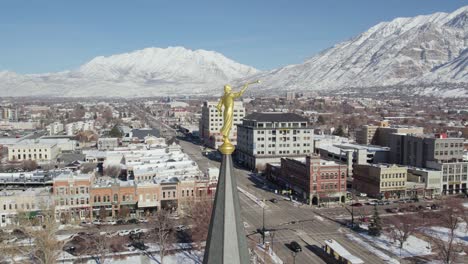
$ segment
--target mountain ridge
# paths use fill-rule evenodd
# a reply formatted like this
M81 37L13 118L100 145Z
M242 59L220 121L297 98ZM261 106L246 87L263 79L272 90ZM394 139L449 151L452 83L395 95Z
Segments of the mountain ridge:
M213 94L213 88L221 93L222 84L231 83L237 84L258 79L262 80L256 91L282 93L287 90L296 91L308 91L371 87L392 87L396 85L420 85L427 88L416 89L421 94L437 94L450 89L450 84L456 84L457 93L461 96L468 96L468 5L449 13L438 12L433 14L398 18L376 24L360 34L324 50L300 63L262 72L254 68L234 61L215 51L193 50L178 46L165 48L152 47L108 56L97 56L76 69L53 73L31 74L22 75L9 71L0 71L0 92L13 96L45 95L50 96L140 96Z

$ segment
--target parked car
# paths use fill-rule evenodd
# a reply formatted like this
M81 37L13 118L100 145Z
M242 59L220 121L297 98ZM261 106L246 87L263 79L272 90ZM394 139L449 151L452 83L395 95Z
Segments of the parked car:
M302 251L302 247L295 241L292 241L289 245L291 250L295 252L300 252Z
M360 207L364 205L361 203L354 203L350 205L354 207Z
M74 253L76 249L76 247L74 246L66 246L68 247L64 247L63 250L73 255L74 255Z
M125 220L121 219L118 219L116 222L117 225L120 225L125 224Z
M127 230L121 230L123 231L119 231L118 234L120 236L124 236L129 235L131 231Z
M132 243L132 246L140 250L145 250L149 248L148 246L147 246L142 242L139 241L137 242Z
M129 224L138 224L139 222L137 219L133 218L131 219L130 219L126 222Z

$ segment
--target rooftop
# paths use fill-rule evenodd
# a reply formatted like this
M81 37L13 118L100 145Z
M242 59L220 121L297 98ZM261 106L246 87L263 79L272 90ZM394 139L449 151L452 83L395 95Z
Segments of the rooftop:
M294 113L288 113L268 112L255 112L251 114L244 117L244 120L251 120L261 122L306 122L309 120L308 119Z
M324 241L326 245L330 247L331 248L342 257L346 259L351 263L353 264L357 264L364 263L364 261L348 252L343 246L334 240L333 239L329 239Z

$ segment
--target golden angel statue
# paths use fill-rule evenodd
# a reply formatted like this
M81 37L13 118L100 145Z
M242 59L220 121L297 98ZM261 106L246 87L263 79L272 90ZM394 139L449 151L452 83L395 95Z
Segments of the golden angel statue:
M260 81L256 81L251 83L246 83L243 87L239 92L231 92L232 89L230 85L224 85L224 94L221 98L217 106L217 110L221 116L222 106L224 106L223 119L223 125L220 131L223 137L223 144L219 147L220 151L224 154L230 154L234 151L234 147L231 143L229 139L229 135L233 124L234 119L233 117L234 99L238 98L238 97L242 96L245 91L250 84L260 83Z

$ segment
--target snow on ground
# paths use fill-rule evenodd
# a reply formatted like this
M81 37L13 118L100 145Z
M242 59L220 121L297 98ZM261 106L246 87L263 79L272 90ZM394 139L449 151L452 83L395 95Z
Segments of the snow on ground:
M320 221L324 221L324 218L318 215L313 216Z
M72 235L57 235L56 238L57 236L57 240L62 241L68 240L68 239L72 237Z
M394 264L398 264L400 263L398 260L391 257L367 243L360 238L352 234L346 234L347 238L357 243L365 248L371 252L376 255L384 261L384 262Z
M428 255L432 254L431 245L427 242L421 239L411 235L403 244L403 248L400 250L398 241L394 242L391 238L384 234L378 237L371 236L365 233L360 233L358 234L373 242L373 244L379 247L387 250L398 256L404 257L410 257Z
M266 205L262 200L258 198L254 195L243 189L239 187L238 186L238 191L239 191L245 195L250 199L260 206L261 207L265 207Z
M427 234L432 236L432 237L440 239L444 241L449 241L449 229L444 227L436 226L435 226L422 230ZM468 245L468 235L467 224L465 223L461 223L457 228L455 231L456 239L455 237L455 242L460 243L464 243L462 244Z
M266 252L271 260L273 264L283 264L283 262L274 252L270 247L268 251ZM257 244L257 249L260 253L259 255L258 252L256 252L261 259L265 262L265 261L263 258L265 250L264 251L264 246L261 244ZM267 261L268 263L270 262L268 261Z
M168 255L164 257L164 264L201 264L203 259L203 252L199 251L183 251L172 255ZM115 256L111 259L107 259L104 263L121 264L141 264L156 263L160 263L160 256L157 254L152 254L152 256L148 256L143 253L139 255L123 256ZM88 260L86 264L96 264L96 260Z
M69 224L64 225L62 224L58 226L58 230L64 230L71 229L82 228L82 226Z

